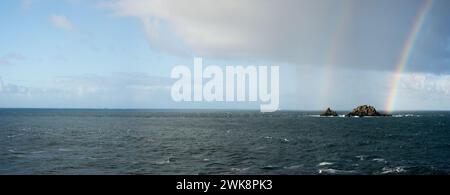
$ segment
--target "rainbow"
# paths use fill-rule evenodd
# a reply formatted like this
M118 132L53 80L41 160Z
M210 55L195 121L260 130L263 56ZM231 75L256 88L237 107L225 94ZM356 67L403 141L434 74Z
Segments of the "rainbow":
M401 77L401 75L405 68L408 63L410 57L414 47L415 42L422 26L429 11L432 6L433 0L424 0L415 19L410 32L405 42L400 56L396 64L395 69L388 93L385 106L385 112L392 112L396 99L399 85L399 81Z

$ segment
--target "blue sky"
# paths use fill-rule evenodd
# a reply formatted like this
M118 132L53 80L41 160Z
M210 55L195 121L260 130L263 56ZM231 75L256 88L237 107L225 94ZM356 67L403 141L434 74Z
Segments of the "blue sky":
M370 0L270 1L211 1L103 0L4 0L0 4L0 107L117 108L237 108L259 109L258 103L176 103L170 97L170 86L175 81L169 78L171 69L178 64L192 66L194 57L203 57L205 65L280 65L280 106L282 110L319 110L329 106L336 109L348 110L359 104L371 104L383 109L396 62L400 55L405 40L424 1L418 0L376 1ZM417 37L410 59L400 81L395 110L407 110L450 109L450 8L450 2L443 0L434 0Z

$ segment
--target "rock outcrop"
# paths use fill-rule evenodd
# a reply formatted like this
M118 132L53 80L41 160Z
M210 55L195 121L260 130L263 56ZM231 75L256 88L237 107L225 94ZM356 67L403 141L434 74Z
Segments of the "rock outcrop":
M338 116L337 113L329 108L327 108L324 112L319 115L321 116Z
M351 111L350 113L346 114L347 117L356 116L360 117L369 116L390 116L388 115L379 113L373 106L367 105L361 105L363 106L359 106Z

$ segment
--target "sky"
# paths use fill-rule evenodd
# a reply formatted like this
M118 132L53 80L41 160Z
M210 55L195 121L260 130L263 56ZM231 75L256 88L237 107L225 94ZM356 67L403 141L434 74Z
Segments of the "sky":
M193 66L194 57L202 57L204 66L209 65L227 66L274 65L280 66L280 110L322 110L328 107L338 110L349 110L360 104L370 104L381 110L450 110L450 2L446 0L251 0L236 1L220 0L214 1L194 0L5 0L0 2L0 107L11 108L171 108L179 109L190 108L259 109L259 102L174 102L170 95L170 88L176 80L170 78L171 69L178 65Z

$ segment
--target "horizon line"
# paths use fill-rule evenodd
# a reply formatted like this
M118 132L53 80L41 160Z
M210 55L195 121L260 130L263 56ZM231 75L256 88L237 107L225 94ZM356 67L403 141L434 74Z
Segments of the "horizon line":
M78 108L74 107L0 107L0 110L5 109L34 109L39 110L37 109L66 110L195 110L210 111L214 110L219 111L261 111L258 109L250 109L228 108L112 108L90 108L82 107ZM273 112L294 111L323 111L327 109L280 109L276 111ZM450 113L450 109L446 110L431 110L421 109L403 109L401 110L394 110L390 112L394 112L415 111L449 111ZM333 111L350 111L353 109L337 109ZM385 110L377 110L381 112L385 112Z

